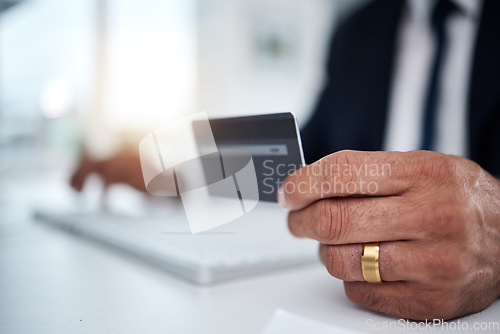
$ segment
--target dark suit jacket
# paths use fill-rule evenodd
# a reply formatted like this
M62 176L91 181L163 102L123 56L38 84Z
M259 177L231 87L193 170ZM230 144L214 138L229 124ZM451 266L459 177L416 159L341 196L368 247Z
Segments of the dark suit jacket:
M367 150L381 150L386 123L398 27L406 1L398 0L376 0L361 9L339 26L331 42L328 66L328 82L322 93L313 116L302 132L302 139L307 162L310 163L330 153L344 149ZM474 52L467 107L469 140L468 145L469 157L494 175L500 175L500 0L485 0Z

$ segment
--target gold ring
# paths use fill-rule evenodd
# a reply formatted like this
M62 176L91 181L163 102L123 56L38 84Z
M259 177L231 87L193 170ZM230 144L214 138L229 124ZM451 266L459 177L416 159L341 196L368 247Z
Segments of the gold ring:
M366 282L373 283L381 283L382 281L380 277L379 264L379 247L380 245L378 241L373 243L364 243L363 250L361 259L362 265L362 270L363 276Z

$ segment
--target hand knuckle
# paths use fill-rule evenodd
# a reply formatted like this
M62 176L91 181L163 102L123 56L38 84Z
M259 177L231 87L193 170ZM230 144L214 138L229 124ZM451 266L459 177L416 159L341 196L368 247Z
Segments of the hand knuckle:
M315 217L314 232L316 236L319 240L331 240L332 226L333 222L332 221L331 208L330 201L326 200L320 200L314 204L315 206Z
M433 153L432 152L433 156L425 159L423 173L425 176L430 178L434 180L443 181L448 181L456 177L457 169L457 163L456 159L447 155L442 154L438 153Z
M328 160L326 159L329 164L334 164L341 165L348 164L351 159L352 151L346 150L342 150L330 155Z
M433 284L445 284L447 288L455 288L462 285L462 281L467 275L467 270L466 263L460 253L461 252L454 247L450 248L442 248L433 252L428 251L425 263L424 264L424 269L427 274L427 281Z
M345 173L343 168L349 168L346 166L350 166L355 163L355 158L354 151L347 150L343 150L335 153L325 158L320 160L321 171L324 171L324 182L329 182L332 184L339 182L346 184L353 181L353 173Z
M447 179L448 179L455 174L456 170L456 160L450 157L451 156L439 154L437 158L433 161L432 167L434 168L430 169L434 171L434 175L440 178Z
M451 204L447 203L447 204L438 205L434 205L433 209L429 211L431 213L432 225L433 229L437 235L441 236L459 236L465 233L466 217L465 211L464 207L456 204Z
M412 160L407 166L408 175L413 175L414 183L417 184L423 182L429 182L430 179L439 182L448 181L455 176L457 172L456 159L447 155L435 152L425 152L415 152L412 156Z
M337 199L335 200L324 200L316 202L316 212L317 222L315 225L315 233L319 240L323 240L329 243L337 244L338 243L345 238L348 232L347 228L348 224L346 223L349 218L349 212L347 207L342 200Z

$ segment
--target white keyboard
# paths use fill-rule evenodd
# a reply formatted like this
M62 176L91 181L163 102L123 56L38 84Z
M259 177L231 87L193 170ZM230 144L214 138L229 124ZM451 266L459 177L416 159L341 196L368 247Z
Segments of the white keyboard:
M266 233L267 229L272 230L273 216L267 216L271 221L265 222L263 218L250 217L241 224L245 225L258 224L252 230L262 229L257 233L249 233L244 229L219 229L193 235L189 231L187 223L178 215L160 217L136 218L101 212L95 213L55 213L39 211L34 216L39 220L73 233L99 241L156 264L194 283L204 285L226 280L310 263L317 262L317 244L308 240L295 239L286 233Z

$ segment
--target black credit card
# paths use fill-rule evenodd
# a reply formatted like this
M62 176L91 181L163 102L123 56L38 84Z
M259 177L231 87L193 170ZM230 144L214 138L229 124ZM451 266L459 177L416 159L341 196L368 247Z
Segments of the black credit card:
M263 115L209 119L210 125L217 148L220 152L227 150L237 150L250 153L253 160L258 184L259 200L277 202L277 192L284 179L291 173L305 165L300 136L296 119L292 113L276 113ZM203 142L197 131L197 121L193 121L194 134L199 150L203 152Z

